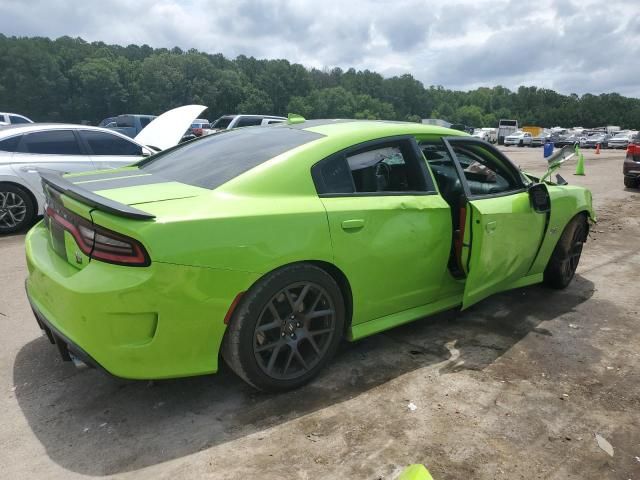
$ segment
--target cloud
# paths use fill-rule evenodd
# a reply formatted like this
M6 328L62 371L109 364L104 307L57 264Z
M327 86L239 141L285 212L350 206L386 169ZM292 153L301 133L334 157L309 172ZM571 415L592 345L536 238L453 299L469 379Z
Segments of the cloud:
M326 0L321 3L305 0L293 2L258 0L215 1L211 2L167 0L103 0L99 2L70 2L63 0L4 0L0 5L0 31L6 35L59 37L63 35L126 45L133 43L170 48L177 45L184 50L192 48L233 58L241 54L263 58L283 58L312 67L334 67L376 70L386 76L410 73L427 85L442 85L448 88L465 89L501 84L513 89L521 85L535 85L555 89L563 93L596 93L616 91L627 95L640 96L640 86L636 80L640 75L640 4L635 0L539 0L533 4L519 0L378 0L360 1Z

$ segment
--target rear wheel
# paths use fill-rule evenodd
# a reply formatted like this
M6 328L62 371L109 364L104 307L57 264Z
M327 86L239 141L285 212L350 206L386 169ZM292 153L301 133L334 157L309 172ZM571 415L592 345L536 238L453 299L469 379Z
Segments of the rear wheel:
M639 186L639 182L640 182L638 178L625 176L624 179L624 186L628 188L636 188Z
M34 219L36 211L34 201L26 190L16 185L8 183L0 183L0 234L6 234L20 231L31 225Z
M562 289L566 288L574 277L580 258L584 243L587 237L589 228L586 216L583 214L579 214L571 220L564 230L562 235L555 248L547 266L544 272L544 283L548 286L558 289Z
M339 287L330 275L318 267L308 264L296 264L279 269L267 275L245 294L229 325L222 351L224 359L236 374L258 389L268 391L283 391L299 387L311 380L330 360L336 351L344 330L344 303Z

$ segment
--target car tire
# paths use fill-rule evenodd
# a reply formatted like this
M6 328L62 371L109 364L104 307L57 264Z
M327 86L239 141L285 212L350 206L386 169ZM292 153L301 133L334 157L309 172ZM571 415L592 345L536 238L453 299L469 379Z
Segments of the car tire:
M518 145L519 147L523 147L524 145L523 141L521 140L520 140Z
M247 291L233 314L223 342L222 355L227 364L238 376L257 389L272 392L286 391L300 387L314 378L333 357L343 336L345 320L344 300L338 285L328 273L315 265L300 263L283 267L266 275Z
M566 226L553 252L544 272L544 284L555 289L564 289L569 285L575 274L579 261L584 243L587 238L589 230L589 225L585 214L578 214Z
M627 188L636 188L640 185L640 181L638 178L626 176L624 178L624 186Z
M28 191L17 185L10 183L0 183L0 235L18 232L23 230L32 225L36 215L36 206L32 197Z

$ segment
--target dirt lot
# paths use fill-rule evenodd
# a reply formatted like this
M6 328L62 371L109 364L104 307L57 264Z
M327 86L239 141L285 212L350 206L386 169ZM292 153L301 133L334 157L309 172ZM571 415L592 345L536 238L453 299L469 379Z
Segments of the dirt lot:
M558 292L535 286L497 295L463 313L449 312L344 347L334 362L317 381L298 391L278 396L256 393L226 370L215 376L152 383L116 381L92 370L77 370L60 360L55 348L40 334L23 293L25 270L22 235L0 239L0 412L0 477L64 479L112 475L119 478L324 479L394 479L402 466L412 463L426 463L436 479L640 479L640 336L638 306L640 255L640 192L623 189L621 173L623 151L606 151L598 156L589 151L586 177L572 176L574 163L561 172L569 182L591 187L599 220L585 249L576 279L566 291ZM541 149L508 149L515 162L536 173L545 170ZM613 457L597 446L596 433L613 446Z

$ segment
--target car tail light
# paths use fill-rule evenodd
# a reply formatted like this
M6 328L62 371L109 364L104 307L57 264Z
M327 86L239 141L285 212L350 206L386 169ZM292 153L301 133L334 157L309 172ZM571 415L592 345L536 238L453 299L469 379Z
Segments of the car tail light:
M202 136L203 132L203 129L201 128L194 128L193 131L194 135L198 136Z
M46 210L47 221L54 221L73 236L80 250L90 258L113 264L132 266L150 266L150 259L145 249L139 241L105 228L93 224L79 216L62 207L53 208L48 206Z
M640 144L636 143L629 143L628 147L627 148L627 153L633 155L639 155L640 153Z

